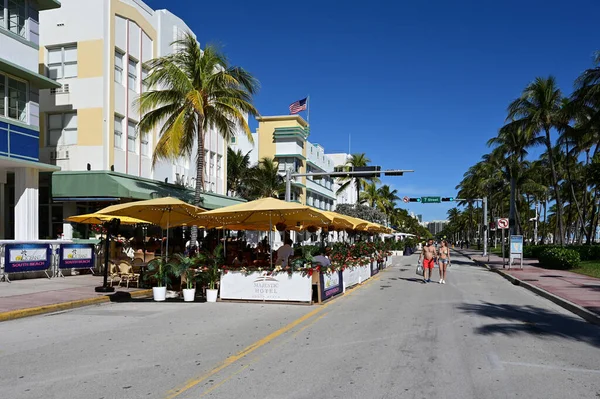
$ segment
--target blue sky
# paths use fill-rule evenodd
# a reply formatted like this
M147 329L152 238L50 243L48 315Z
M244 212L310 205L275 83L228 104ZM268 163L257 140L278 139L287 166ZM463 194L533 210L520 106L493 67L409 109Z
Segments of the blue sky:
M196 34L203 47L207 43L219 43L233 64L245 67L260 80L262 88L255 101L262 115L286 114L289 104L310 94L311 141L321 143L328 152L346 152L351 134L351 152L365 152L372 161L384 169L414 169L416 173L382 180L397 189L400 196L453 196L464 172L488 151L485 144L503 124L508 103L519 95L522 89L537 76L555 75L564 93L570 94L574 78L591 65L592 52L600 49L600 31L597 24L600 2L596 0L510 0L496 1L466 0L375 1L363 2L305 1L301 2L229 0L225 9L221 2L145 0L154 9L166 8L183 18ZM449 205L428 205L408 204L407 208L429 220L444 219Z

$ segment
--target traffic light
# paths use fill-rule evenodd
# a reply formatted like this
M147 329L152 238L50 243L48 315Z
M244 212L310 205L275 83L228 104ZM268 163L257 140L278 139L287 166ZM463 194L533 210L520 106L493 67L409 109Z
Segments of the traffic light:
M372 166L356 167L357 166L353 167L353 172L380 172L381 168L380 166ZM365 178L371 178L380 177L380 173L362 173L357 176L359 176Z
M405 173L401 171L387 170L385 172L384 170L384 175L387 176L403 176L403 173Z
M421 202L421 198L411 198L410 197L409 202Z
M444 197L440 200L443 202L453 202L454 200L454 198L452 197Z

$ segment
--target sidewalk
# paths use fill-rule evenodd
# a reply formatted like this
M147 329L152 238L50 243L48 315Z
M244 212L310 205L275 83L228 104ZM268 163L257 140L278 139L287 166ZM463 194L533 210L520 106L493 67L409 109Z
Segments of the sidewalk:
M491 269L496 271L517 285L521 285L554 302L587 320L596 324L600 324L600 279L595 278L567 271L539 268L537 259L523 259L523 270L520 269L520 262L512 265L511 269L503 267L503 258L493 254L488 257L481 256L482 251L470 249L455 249L455 251L464 255L479 263L486 265Z
M52 312L105 302L109 302L111 298L109 294L95 292L94 287L102 285L104 279L100 276L84 275L61 278L46 279L42 278L19 280L14 280L10 283L0 282L0 321L4 321L39 314ZM152 290L132 288L115 287L115 293L122 295L128 292L133 298L150 294Z

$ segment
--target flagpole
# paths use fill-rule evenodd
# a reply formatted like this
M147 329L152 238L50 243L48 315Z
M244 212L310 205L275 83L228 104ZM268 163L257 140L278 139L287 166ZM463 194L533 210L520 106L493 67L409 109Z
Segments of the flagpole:
M307 123L310 127L310 95L307 95Z

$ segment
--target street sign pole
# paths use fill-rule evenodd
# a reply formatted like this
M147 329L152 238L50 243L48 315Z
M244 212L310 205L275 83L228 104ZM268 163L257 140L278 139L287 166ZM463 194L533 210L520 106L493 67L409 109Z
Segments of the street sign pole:
M502 251L503 263L503 267L504 269L506 264L505 259L505 247L504 243L505 239L505 230L506 229L502 228L502 237L501 241Z
M484 229L484 241L483 256L488 256L488 261L489 263L488 242L488 216L487 201L487 197L483 197L483 215L484 219L483 223Z

